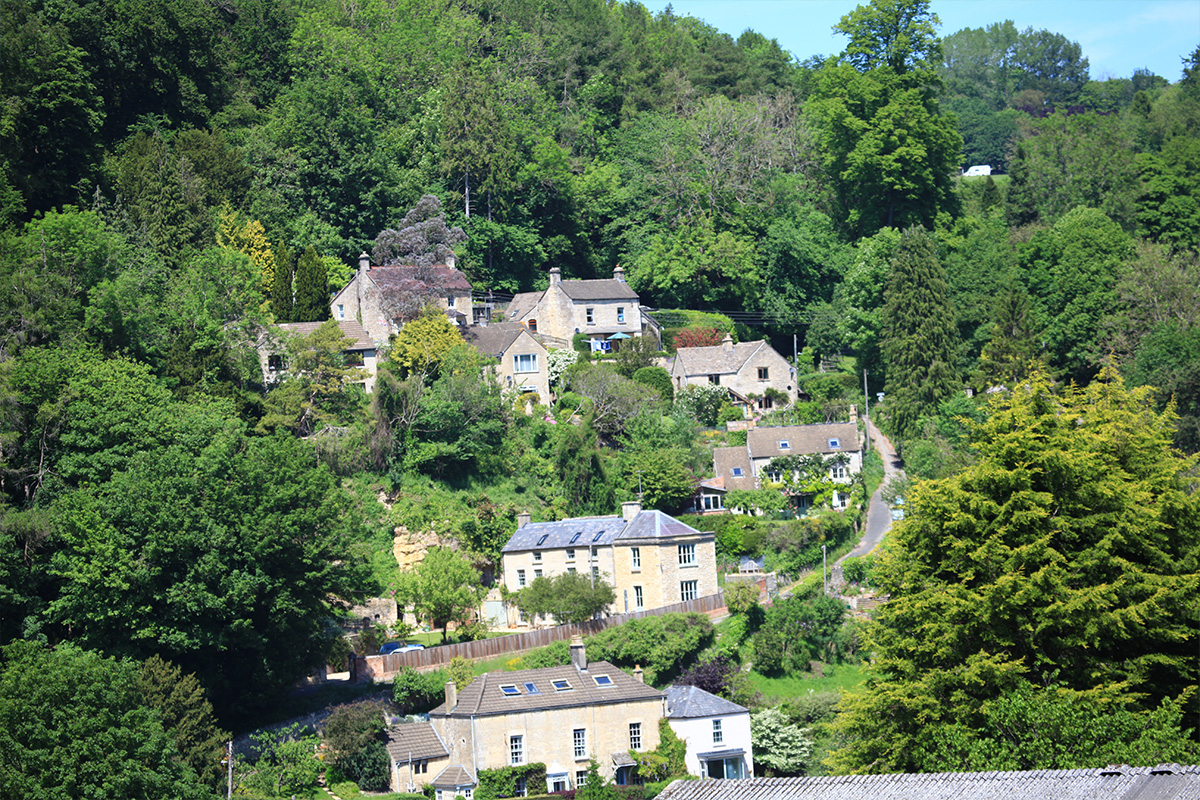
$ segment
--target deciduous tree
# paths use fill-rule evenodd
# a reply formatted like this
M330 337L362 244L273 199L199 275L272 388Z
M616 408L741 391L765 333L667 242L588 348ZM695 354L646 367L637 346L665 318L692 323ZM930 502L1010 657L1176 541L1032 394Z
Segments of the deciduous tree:
M478 572L468 560L454 550L443 547L432 547L415 571L415 606L418 613L429 618L433 626L443 629L443 642L447 636L446 626L450 621L466 622L471 613L478 609L486 590L483 586Z

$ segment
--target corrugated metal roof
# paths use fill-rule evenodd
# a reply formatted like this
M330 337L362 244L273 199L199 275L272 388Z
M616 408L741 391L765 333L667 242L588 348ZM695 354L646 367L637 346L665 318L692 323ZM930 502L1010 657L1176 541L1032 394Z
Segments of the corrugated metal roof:
M735 714L749 714L748 709L694 686L672 686L667 687L664 692L667 698L667 717L677 719L724 716Z
M675 781L659 795L660 800L865 800L1119 800L1200 800L1200 766L1177 767L1172 774L1154 774L1152 767L1124 768L1121 772L1099 769L1047 770L1034 771L869 775L733 780Z

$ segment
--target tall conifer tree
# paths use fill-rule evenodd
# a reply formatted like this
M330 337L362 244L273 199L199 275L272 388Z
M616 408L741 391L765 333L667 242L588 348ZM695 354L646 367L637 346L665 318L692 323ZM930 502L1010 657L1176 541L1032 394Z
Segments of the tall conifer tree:
M935 410L938 404L956 389L960 382L954 365L958 345L954 314L948 299L946 273L938 258L933 240L924 229L914 227L905 231L893 259L887 299L883 311L883 337L882 348L887 370L886 392L892 397L892 419L897 433L903 438L911 436L920 417Z
M295 299L292 315L292 321L299 322L323 321L329 318L328 278L326 266L310 245L298 261L295 274Z
M292 321L293 309L293 288L294 254L283 242L275 246L275 270L273 282L271 289L271 306L276 322L281 323Z

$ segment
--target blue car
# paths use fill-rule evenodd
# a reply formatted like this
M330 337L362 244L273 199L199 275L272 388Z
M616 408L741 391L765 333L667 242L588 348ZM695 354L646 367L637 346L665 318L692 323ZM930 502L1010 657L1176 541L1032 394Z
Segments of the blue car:
M385 655L389 654L416 651L425 649L424 645L415 643L393 642L383 644L379 651L380 655Z

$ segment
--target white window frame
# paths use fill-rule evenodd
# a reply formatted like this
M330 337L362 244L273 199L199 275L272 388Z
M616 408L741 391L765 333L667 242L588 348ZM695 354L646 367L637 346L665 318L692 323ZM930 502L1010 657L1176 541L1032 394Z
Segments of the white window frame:
M592 307L585 307L585 319L587 325L595 325L595 309Z
M587 770L576 770L575 775L575 779L576 789L581 788L586 785Z
M696 547L695 543L686 543L678 545L678 565L681 567L687 567L696 566Z
M537 356L536 352L531 354L513 354L513 371L518 374L525 373L534 373L538 372Z
M696 599L698 595L698 580L690 580L680 582L680 594L681 602L685 602Z
M712 740L714 745L719 745L724 743L723 735L722 720L718 719L714 719L712 722Z
M345 315L344 304L337 304L337 320L345 320Z
M509 736L510 760L510 765L524 765L523 735L515 734Z
M587 741L586 728L573 729L573 753L576 760L587 758Z
M732 477L738 478L743 477L743 471L741 467L733 467L732 470Z
M644 609L644 600L643 587L639 585L633 586L634 594L634 606L635 610L640 610Z
M522 588L526 586L526 571L523 569L517 569L517 583L519 588Z
M617 307L617 321L620 325L625 323L625 311L624 307Z
M790 440L780 440L778 444L780 450L790 450Z
M542 562L542 552L538 551L533 551L533 562Z
M630 750L639 751L642 746L642 726L641 722L629 722L629 744Z
M631 561L631 569L635 571L640 571L641 568L640 547L630 547Z

